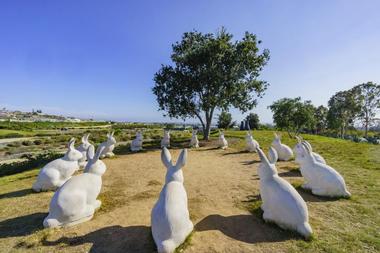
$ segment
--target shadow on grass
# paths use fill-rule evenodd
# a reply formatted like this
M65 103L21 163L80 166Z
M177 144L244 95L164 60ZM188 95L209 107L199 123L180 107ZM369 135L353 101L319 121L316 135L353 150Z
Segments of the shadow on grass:
M251 165L260 163L260 161L252 160L250 161L242 161L241 164L244 165Z
M55 241L42 240L42 245L47 246L55 246L59 245L76 246L88 243L92 243L91 249L88 251L92 253L105 252L122 252L126 253L139 252L154 252L156 249L151 233L150 227L146 226L134 226L124 227L117 225L113 226L105 227L82 236L68 237L62 237Z
M251 153L245 150L241 150L241 151L232 152L223 154L223 156L232 155L246 154Z
M302 197L306 202L331 202L340 200L346 198L334 197L328 197L313 195L311 191L303 188L300 186L296 186L295 188Z
M32 189L24 189L22 190L17 191L1 194L0 195L0 199L8 198L21 197L31 194L33 194L34 193Z
M278 173L279 176L282 177L302 177L302 176L299 170L297 169L293 169L288 171Z
M19 236L26 236L31 234L39 230L43 229L43 220L47 215L47 213L33 213L35 214L31 214L14 218L8 219L0 222L0 238L14 237Z

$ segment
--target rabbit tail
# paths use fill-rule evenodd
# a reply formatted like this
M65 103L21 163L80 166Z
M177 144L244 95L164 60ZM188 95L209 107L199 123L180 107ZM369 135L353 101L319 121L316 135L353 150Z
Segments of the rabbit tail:
M297 231L303 236L307 239L310 238L313 232L312 233L312 229L309 223L308 222L304 222L304 223L298 226L297 227Z
M61 224L58 220L53 218L49 218L49 216L45 218L43 222L43 226L46 228L52 228L59 227Z
M157 244L157 249L158 253L173 253L175 251L176 247L176 246L173 241L169 239L161 242Z

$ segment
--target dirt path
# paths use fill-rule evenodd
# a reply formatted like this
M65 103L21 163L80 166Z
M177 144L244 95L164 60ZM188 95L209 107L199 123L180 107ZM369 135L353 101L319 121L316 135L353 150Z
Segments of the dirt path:
M259 193L257 172L258 160L258 155L239 152L232 150L225 151L206 148L196 150L189 150L188 160L184 169L185 185L189 200L189 209L195 229L190 243L183 252L259 252L282 251L281 243L294 239L287 233L271 225L266 224L257 216L251 214L246 207L252 201L257 199ZM105 160L108 170L104 176L102 194L103 207L96 214L93 220L74 227L51 231L40 230L40 224L23 233L16 232L11 236L4 238L0 237L0 246L7 246L6 251L25 251L52 252L58 248L60 252L154 252L154 245L150 232L150 213L164 182L165 169L160 160L160 150L155 150L142 153L122 155L114 159ZM12 226L12 223L34 221L40 223L46 214L48 203L52 193L32 194L28 193L14 198L5 198L0 204L8 205L32 205L24 210L24 217L16 217L0 224ZM287 171L288 163L281 163L280 167L286 168L279 171L284 176L297 177L298 175ZM173 158L175 160L181 150L171 150ZM4 220L9 211L5 210L0 215L0 220ZM7 228L3 227L0 232Z

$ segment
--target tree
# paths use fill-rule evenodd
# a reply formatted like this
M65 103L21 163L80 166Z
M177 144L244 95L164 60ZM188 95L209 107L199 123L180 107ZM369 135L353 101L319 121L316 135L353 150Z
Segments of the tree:
M315 125L315 120L314 116L315 108L311 103L311 101L306 101L302 102L300 97L298 97L293 99L289 98L284 98L276 101L271 105L269 107L273 113L273 119L275 124L277 128L281 129L285 129L288 133L291 138L293 134L298 135L303 128L313 129Z
M323 131L327 128L327 120L328 108L327 108L322 105L318 107L317 107L315 111L315 118L316 123L315 125L317 134Z
M157 98L159 109L166 112L166 116L173 118L188 118L194 117L198 118L202 126L204 139L208 140L213 116L215 110L228 111L230 107L234 107L243 112L253 109L257 104L257 99L261 98L268 85L267 83L258 79L260 72L269 59L269 50L264 50L261 54L258 47L260 43L254 34L246 32L242 40L238 41L232 41L233 36L223 28L218 33L214 34L209 33L205 34L196 31L184 33L181 41L172 45L172 53L171 58L173 65L163 65L154 77L155 84L153 91Z
M250 129L259 129L259 116L255 113L250 113L248 116L247 114L246 121L249 123Z
M360 104L357 99L358 96L357 89L350 89L352 90L342 91L338 92L329 99L328 103L329 109L327 117L328 127L334 129L339 129L341 137L343 138L347 129L349 125L353 123L356 117L360 112Z
M365 132L365 137L368 137L368 131L369 127L373 124L377 113L380 107L380 86L372 82L368 82L356 86L352 88L353 94L357 95L356 99L358 104L360 105L360 111L358 115L358 119L362 121Z
M227 129L233 126L234 122L232 122L232 117L231 113L230 113L223 111L220 114L219 113L217 125L218 127L219 128Z

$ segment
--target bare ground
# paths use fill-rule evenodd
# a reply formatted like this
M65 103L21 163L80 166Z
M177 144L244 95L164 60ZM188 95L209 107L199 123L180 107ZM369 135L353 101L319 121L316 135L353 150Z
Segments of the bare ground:
M162 187L166 171L160 160L160 150L153 150L140 153L123 155L105 161L108 169L103 178L103 186L101 197L103 204L91 221L69 228L49 230L41 228L42 220L47 215L48 206L52 193L33 193L29 190L37 172L27 172L24 178L17 178L16 188L0 188L0 252L155 252L155 247L150 232L150 213ZM257 169L260 160L256 154L241 152L231 149L224 151L208 147L189 151L188 160L183 170L189 202L189 209L195 229L190 242L182 251L189 252L286 252L302 239L294 234L280 229L273 225L264 223L260 217L257 207L259 196ZM302 195L308 202L312 226L314 221L320 223L317 213L321 213L329 204L309 195ZM300 174L292 169L296 168L293 162L280 162L277 167L281 176L292 182L301 182ZM175 161L180 150L170 150ZM321 209L320 205L326 205Z

